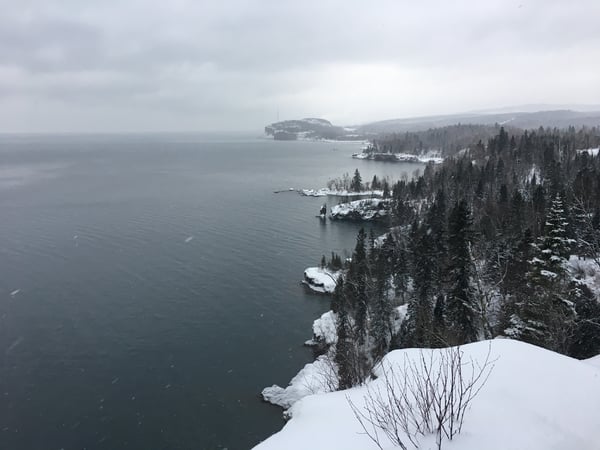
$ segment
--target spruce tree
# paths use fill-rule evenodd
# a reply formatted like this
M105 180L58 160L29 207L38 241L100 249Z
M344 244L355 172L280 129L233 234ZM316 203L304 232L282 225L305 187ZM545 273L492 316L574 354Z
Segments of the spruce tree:
M571 287L571 300L575 303L576 318L574 326L574 331L569 350L569 355L573 357L581 359L593 357L600 353L600 304L588 287L581 282L574 281Z
M570 346L569 339L574 326L575 312L574 304L568 297L568 284L567 273L565 268L572 241L566 236L567 224L562 199L557 195L551 203L545 222L544 233L534 247L534 256L530 261L530 269L528 273L528 282L531 293L528 297L523 299L520 305L520 316L522 320L520 338L527 342L560 352L566 352Z
M413 288L408 303L408 316L403 327L401 341L402 347L425 347L430 346L433 340L433 305L432 301L433 291L433 270L434 265L432 261L434 251L433 242L425 225L419 225L415 222L412 227L411 234L411 247Z
M451 334L450 338L453 344L462 344L477 341L479 336L478 315L474 292L471 285L472 269L472 262L470 253L471 229L471 220L470 211L464 199L456 203L449 216L448 232L449 266L450 289L446 306L449 330Z
M374 259L374 289L372 293L373 297L370 301L370 319L369 323L371 342L371 355L373 362L379 361L385 354L388 350L391 339L391 331L390 320L392 312L392 305L389 293L390 289L390 280L393 252L394 240L390 234L385 239L381 247L374 252L376 255Z
M350 186L350 190L353 192L360 192L363 190L362 179L362 178L358 170L359 169L355 169L355 172L352 180Z

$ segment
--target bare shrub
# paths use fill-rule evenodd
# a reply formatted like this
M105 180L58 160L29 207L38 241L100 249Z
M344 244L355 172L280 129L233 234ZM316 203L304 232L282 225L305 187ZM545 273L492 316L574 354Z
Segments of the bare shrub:
M444 438L450 440L462 431L465 415L473 399L485 384L494 366L495 359L490 361L491 343L484 361L480 363L470 358L465 360L463 352L459 346L425 352L421 350L418 358L412 359L405 355L403 364L398 367L381 365L383 382L368 386L362 409L347 398L354 414L365 433L381 450L381 438L384 434L391 442L406 450L408 441L418 448L420 435L436 434L437 449L441 449Z

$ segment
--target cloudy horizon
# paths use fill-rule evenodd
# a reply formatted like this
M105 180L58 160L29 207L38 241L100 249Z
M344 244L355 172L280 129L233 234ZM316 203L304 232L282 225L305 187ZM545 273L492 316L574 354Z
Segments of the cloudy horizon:
M600 105L600 94L598 50L600 46L600 3L589 0L565 3L559 0L460 2L426 1L417 4L388 0L371 3L354 1L294 2L235 0L228 2L193 2L186 0L157 3L134 0L97 2L93 4L68 0L49 2L26 0L17 3L0 0L3 11L0 23L0 132L82 132L259 130L278 118L322 117L344 126L378 120L497 109L511 105Z

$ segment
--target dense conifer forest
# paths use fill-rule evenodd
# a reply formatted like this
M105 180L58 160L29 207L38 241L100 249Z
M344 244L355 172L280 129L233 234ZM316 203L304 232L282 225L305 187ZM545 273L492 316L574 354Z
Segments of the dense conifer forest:
M600 306L597 288L588 278L600 270L600 156L597 151L584 151L600 146L599 128L566 129L506 130L500 127L490 139L474 141L438 166L428 165L420 177L396 182L391 190L393 202L389 233L379 239L360 230L351 260L345 264L344 274L338 279L331 306L336 316L338 338L334 351L340 389L359 384L368 377L374 364L391 349L409 347L440 347L467 343L500 336L524 341L578 358L586 358L600 353ZM407 304L407 315L399 331L392 327L392 311L400 304ZM387 149L399 148L407 141L404 136L386 138Z

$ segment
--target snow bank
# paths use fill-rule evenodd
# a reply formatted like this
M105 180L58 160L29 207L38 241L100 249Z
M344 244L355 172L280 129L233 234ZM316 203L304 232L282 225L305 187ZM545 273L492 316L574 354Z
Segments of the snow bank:
M474 399L465 419L463 430L451 443L445 442L442 448L466 450L562 450L566 449L599 450L600 437L600 369L584 361L580 361L521 342L505 339L497 339L463 346L464 356L482 362L491 344L492 358L498 358L487 383ZM282 430L255 447L256 450L329 450L333 449L356 450L377 449L376 445L364 434L347 402L347 396L357 405L362 405L366 390L364 386L344 391L308 396L294 404L290 410L292 418ZM398 365L403 363L405 357L414 360L421 356L418 349L392 351L384 360L387 364ZM421 449L436 448L433 435L421 439ZM386 381L381 378L368 383L374 388ZM383 439L384 448L395 448ZM423 350L427 354L438 350Z
M567 268L573 279L583 283L598 297L600 297L600 268L594 260L589 258L585 258L581 259L575 255L571 255L567 264Z
M263 389L261 394L264 400L275 405L280 406L286 410L292 406L301 399L310 395L330 392L336 388L336 375L333 363L328 355L320 355L314 362L306 364L302 370L290 381L289 385L285 388L275 385ZM290 417L293 412L288 412L285 416Z
M370 221L379 219L388 216L391 203L389 199L380 199L372 198L370 199L357 200L347 203L342 203L331 207L331 213L330 218L338 220L359 220Z
M591 156L596 156L599 154L600 148L595 148L583 149L577 150L577 153L582 153L586 152L587 153Z
M600 355L597 355L597 356L584 360L585 362L594 366L598 368L600 368Z
M304 270L304 277L302 282L312 290L318 293L330 294L335 290L336 282L342 271L330 271L330 270L318 267L310 267Z
M337 342L336 319L336 314L331 310L321 315L321 317L313 322L313 339L307 342L308 345L320 345L329 346L334 344Z
M305 343L306 345L315 346L319 345L326 347L333 345L337 342L337 329L336 331L337 319L336 315L331 309L313 322L313 338ZM399 331L402 324L406 317L408 305L405 304L394 308L391 319L391 325L392 331L395 335Z

